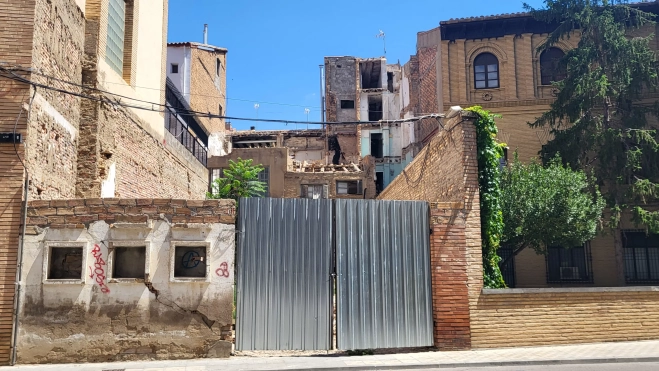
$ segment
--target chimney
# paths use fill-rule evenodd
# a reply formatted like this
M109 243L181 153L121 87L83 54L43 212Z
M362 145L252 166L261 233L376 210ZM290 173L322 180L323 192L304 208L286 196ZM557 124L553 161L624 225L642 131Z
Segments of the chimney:
M203 41L204 44L208 44L208 24L204 24L204 28Z
M255 126L250 126L250 131L255 131Z

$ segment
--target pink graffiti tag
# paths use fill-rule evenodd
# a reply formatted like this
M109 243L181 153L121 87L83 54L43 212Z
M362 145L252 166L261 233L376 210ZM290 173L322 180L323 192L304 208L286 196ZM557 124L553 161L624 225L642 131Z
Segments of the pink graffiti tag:
M101 292L108 294L110 291L105 282L106 278L104 268L106 264L102 257L102 253L98 244L95 244L93 249L92 254L95 259L94 265L94 269L90 266L88 267L90 271L90 278L95 279L95 280L101 289Z
M222 277L228 278L229 276L228 264L225 262L224 262L220 264L220 268L218 268L215 272L217 276Z

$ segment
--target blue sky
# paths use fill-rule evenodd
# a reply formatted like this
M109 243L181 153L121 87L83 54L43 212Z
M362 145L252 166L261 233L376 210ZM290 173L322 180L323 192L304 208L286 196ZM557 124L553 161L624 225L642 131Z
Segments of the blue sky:
M258 118L306 120L305 108L310 108L309 121L318 121L320 117L320 91L319 68L324 56L338 56L377 57L383 55L383 41L375 37L380 30L385 31L388 63L406 63L415 52L417 32L428 30L438 26L440 21L452 18L497 14L522 11L522 1L514 0L487 1L483 0L432 1L418 0L396 1L388 0L374 1L352 0L317 1L311 0L169 0L169 22L168 41L202 41L204 23L209 24L209 44L228 48L227 63L227 116L256 118L255 102L259 104ZM253 124L260 130L277 129L294 129L295 125L290 125L234 121L232 125L238 129L246 129ZM526 1L535 6L541 5L541 0Z

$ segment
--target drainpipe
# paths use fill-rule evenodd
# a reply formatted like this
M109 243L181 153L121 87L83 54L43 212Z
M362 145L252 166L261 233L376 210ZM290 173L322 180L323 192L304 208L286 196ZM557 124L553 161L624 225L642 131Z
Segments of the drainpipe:
M22 218L21 224L22 224L20 240L18 248L17 261L18 261L17 268L15 286L15 293L13 313L13 327L11 343L11 358L10 363L12 366L16 364L17 346L17 340L19 321L18 311L20 310L21 290L21 281L23 261L23 250L26 231L27 208L28 202L29 173L25 169L24 199L23 203Z

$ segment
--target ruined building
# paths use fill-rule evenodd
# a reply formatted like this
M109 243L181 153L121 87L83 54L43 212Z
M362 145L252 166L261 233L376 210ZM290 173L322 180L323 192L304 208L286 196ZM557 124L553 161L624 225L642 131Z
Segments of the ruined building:
M195 100L194 88L209 81L212 90L224 92L224 71L226 50L216 49L193 54L204 66L186 68L207 70L213 77L197 84L192 76L191 91L176 85L176 79L166 80L168 0L141 1L135 0L35 0L4 2L0 18L0 193L0 260L2 295L8 310L0 312L0 364L8 363L12 354L19 363L95 361L129 358L138 353L167 358L206 355L221 337L212 329L231 322L231 297L229 280L233 263L233 202L202 201L208 188L206 161L210 132L224 129L221 120L188 116L185 111L194 110L216 114L226 100ZM214 254L192 279L176 273L176 256L189 253L199 257ZM23 253L20 298L14 291L19 251ZM12 302L19 321L12 321ZM166 341L153 334L169 333Z
M366 122L358 125L329 125L329 134L336 136L343 158L354 159L367 156L373 156L376 164L376 188L379 193L399 175L415 154L414 150L414 122L398 123L377 122L383 120L396 120L410 117L402 114L405 103L405 98L408 87L403 79L401 64L387 64L385 58L376 58L364 59L348 56L342 57L325 57L325 85L327 122Z
M208 164L212 183L215 179L222 176L222 171L229 166L229 160L252 159L254 164L264 165L264 170L259 175L259 180L266 182L266 197L285 198L374 198L376 194L374 164L372 157L361 158L353 157L357 162L348 162L343 159L335 136L327 136L326 130L318 129L311 130L235 131L227 135L227 147L230 153L226 155L209 157Z

